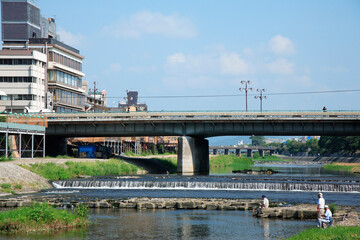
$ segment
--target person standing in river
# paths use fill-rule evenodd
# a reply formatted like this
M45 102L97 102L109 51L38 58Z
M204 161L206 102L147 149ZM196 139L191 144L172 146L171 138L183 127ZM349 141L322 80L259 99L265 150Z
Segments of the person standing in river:
M317 209L318 214L318 218L322 218L320 217L325 213L324 209L325 205L325 201L323 197L323 194L322 193L318 193Z
M266 197L265 195L262 195L263 202L261 208L261 209L266 208L270 207L269 206L269 201Z

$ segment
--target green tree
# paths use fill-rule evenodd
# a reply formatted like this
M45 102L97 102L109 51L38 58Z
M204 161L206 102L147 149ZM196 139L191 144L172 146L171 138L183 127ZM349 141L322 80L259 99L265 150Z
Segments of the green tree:
M307 140L305 144L306 147L310 154L314 154L319 153L320 149L318 143L318 139L314 138Z
M252 146L261 146L265 145L265 137L263 136L251 136L250 138L252 141Z
M355 153L359 151L360 151L360 136L322 136L320 139L318 144L320 148L321 153Z

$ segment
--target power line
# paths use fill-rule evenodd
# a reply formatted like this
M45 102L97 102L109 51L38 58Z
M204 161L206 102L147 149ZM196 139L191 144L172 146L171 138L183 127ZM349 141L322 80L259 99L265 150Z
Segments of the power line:
M166 95L160 96L162 95L154 96L140 96L137 98L146 99L155 99L176 98L211 98L232 97L238 97L245 96L245 94L215 94L213 95ZM319 91L297 92L287 92L269 93L268 91L267 95L275 96L286 95L296 95L317 94L337 93L341 93L360 92L360 89L353 89L349 90L337 90ZM120 96L114 97L107 96L107 99L123 99L123 96L119 97ZM80 98L78 97L58 97L59 99L76 98ZM253 96L257 95L255 93L253 94L249 94L247 95Z
M237 97L244 96L244 94L221 94L219 95L188 95L162 96L139 96L139 98L145 98L149 99L154 98L206 98L225 97ZM271 96L282 95L296 95L313 94L317 94L336 93L357 92L360 92L360 89L353 89L349 90L337 90L319 91L299 92L287 92L271 93L267 93L267 95L273 95ZM248 95L254 96L257 94L250 94Z

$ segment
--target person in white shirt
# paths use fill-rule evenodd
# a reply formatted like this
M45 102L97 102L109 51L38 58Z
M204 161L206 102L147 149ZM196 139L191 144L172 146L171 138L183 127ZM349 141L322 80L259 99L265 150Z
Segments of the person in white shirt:
M324 212L325 201L323 197L322 193L318 193L318 199L317 206L318 218L322 218L320 217L324 214L325 210Z
M322 227L323 229L324 225L322 224L326 223L330 223L331 224L333 220L332 219L332 213L327 205L323 206L325 207L325 213L321 216L323 216L323 218L319 218L318 221L318 227Z
M263 196L262 194L263 203L261 207L261 209L266 208L270 207L269 206L269 201L264 194Z

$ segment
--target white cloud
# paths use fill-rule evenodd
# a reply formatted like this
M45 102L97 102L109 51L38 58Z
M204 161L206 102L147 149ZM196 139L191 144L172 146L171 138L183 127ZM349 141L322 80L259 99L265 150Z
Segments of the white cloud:
M184 54L182 53L176 53L174 54L173 54L167 57L167 62L173 64L180 63L184 63L186 62L186 58Z
M122 67L120 63L112 63L111 65L110 63L109 70L112 72L119 72L122 68Z
M291 55L295 53L296 52L295 47L293 43L289 38L281 36L282 35L275 35L269 42L269 47L270 51L278 55Z
M73 34L67 31L60 27L57 30L57 32L60 36L60 41L64 42L64 43L73 47L81 47L85 41L85 36L79 33L75 34Z
M295 64L283 58L279 58L267 64L267 68L271 73L280 74L291 74L294 72L294 68Z
M180 52L172 54L166 57L166 61L164 65L164 68L166 75L163 79L164 84L168 86L183 88L186 87L193 88L221 86L225 84L232 84L233 78L247 73L249 68L247 63L241 58L239 54L232 52L228 52L223 48L215 47L217 48L209 48L206 52L195 55L189 54L185 54Z
M239 55L234 53L231 53L227 54L223 54L220 58L221 69L224 74L237 75L242 74L247 72L248 68L248 64L242 59L241 59Z
M105 27L105 31L114 36L119 38L122 37L140 37L146 34L155 34L164 36L168 37L181 38L191 38L196 36L197 32L195 27L190 20L184 17L181 17L175 14L169 15L165 15L161 13L157 12L143 11L144 12L139 12L133 15L128 19L120 21L119 23L114 25Z

